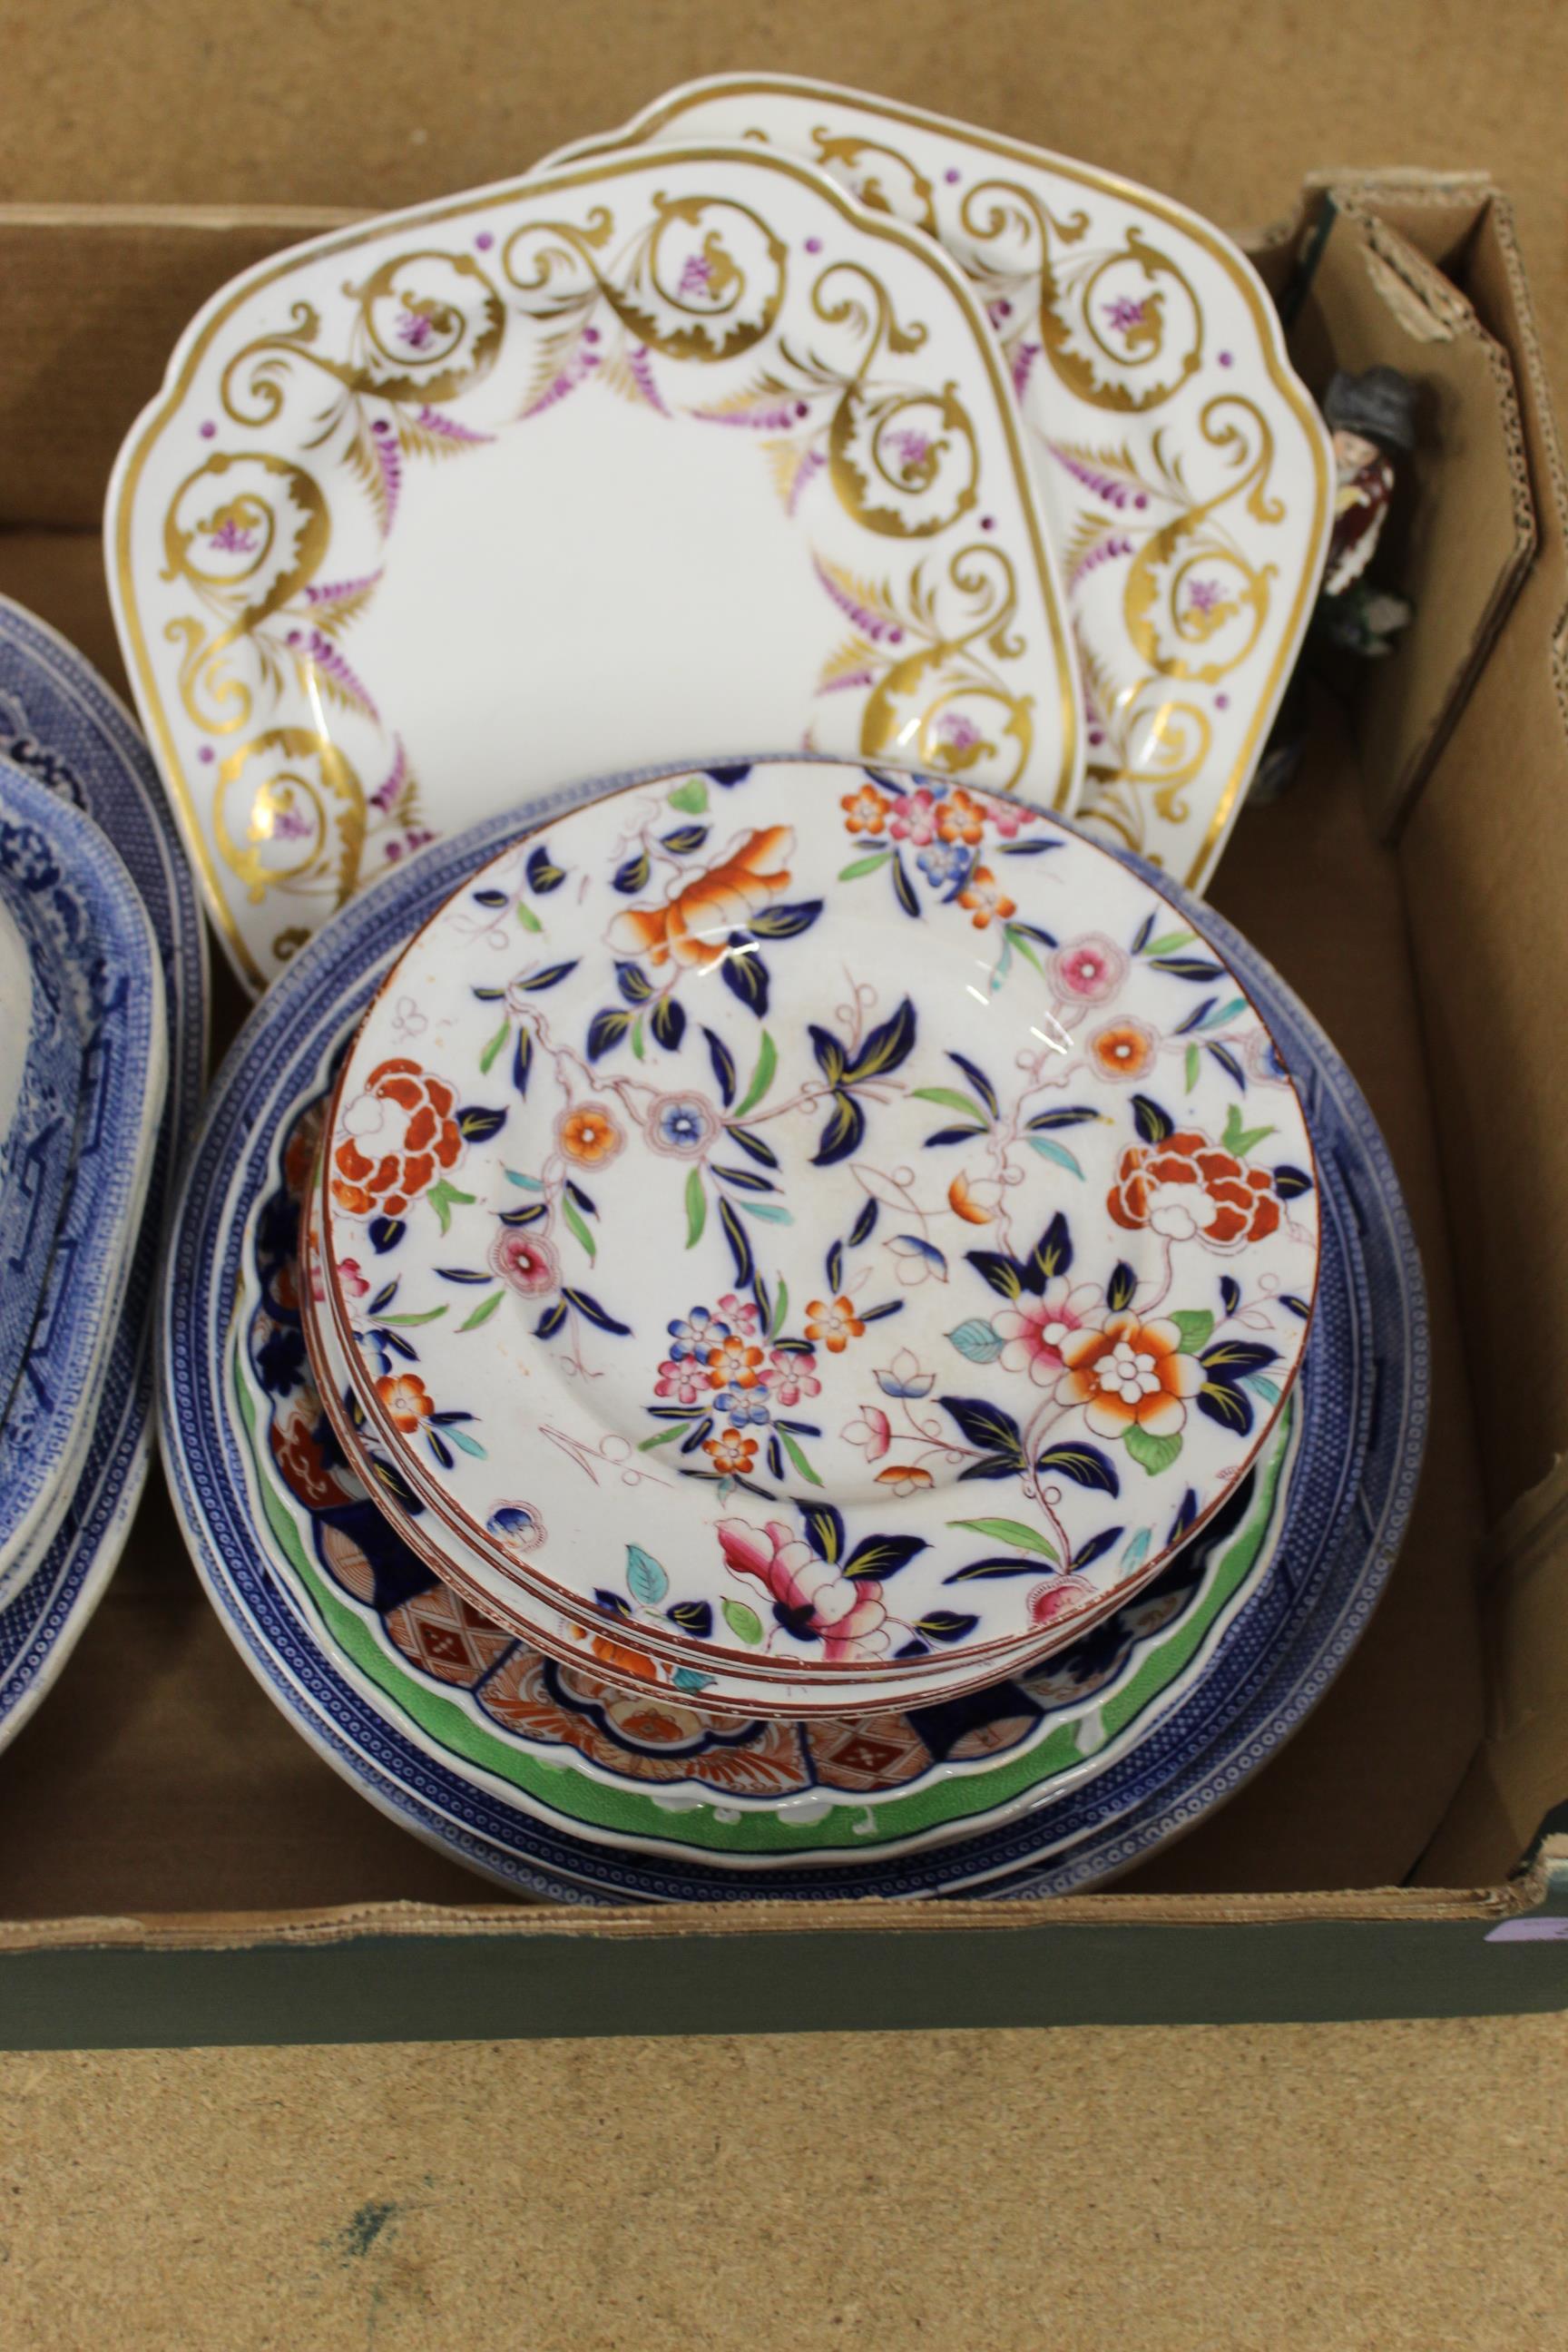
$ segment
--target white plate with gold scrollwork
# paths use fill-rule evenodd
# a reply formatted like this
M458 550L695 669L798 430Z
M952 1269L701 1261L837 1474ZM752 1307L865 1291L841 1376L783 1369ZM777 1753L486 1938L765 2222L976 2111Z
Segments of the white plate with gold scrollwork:
M759 743L820 749L937 771L1066 812L1078 798L1082 731L1070 632L1002 354L963 275L928 238L864 211L832 181L788 157L709 145L640 149L370 222L300 247L235 279L195 319L118 459L105 518L110 586L130 674L162 771L236 970L258 987L341 905L389 864L552 781Z
M1311 614L1331 526L1331 469L1326 429L1288 361L1277 316L1258 275L1230 240L1186 207L1097 168L876 97L790 78L720 76L679 87L637 117L613 143L701 137L747 140L806 159L849 187L865 205L937 238L973 281L1006 354L1066 583L1085 689L1086 782L1079 814L1102 838L1138 852L1193 889L1205 887L1240 807Z

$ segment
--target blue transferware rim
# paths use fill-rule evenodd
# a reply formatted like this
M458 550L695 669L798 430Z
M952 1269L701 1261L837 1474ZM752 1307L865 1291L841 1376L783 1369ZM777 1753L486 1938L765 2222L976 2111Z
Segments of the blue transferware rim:
M194 1130L206 1065L210 984L205 919L148 750L128 709L75 646L26 608L0 596L0 755L89 817L110 838L149 911L163 971L168 1087L140 1236L125 1274L121 1317L104 1378L104 1401L88 1446L69 1517L37 1568L0 1612L0 1747L16 1735L59 1673L89 1620L119 1558L150 1465L153 1402L153 1303L166 1213L173 1208L173 1176Z

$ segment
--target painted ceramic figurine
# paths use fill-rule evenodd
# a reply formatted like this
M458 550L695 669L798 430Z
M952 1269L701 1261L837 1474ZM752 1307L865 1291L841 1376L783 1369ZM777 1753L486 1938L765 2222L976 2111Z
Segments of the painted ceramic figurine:
M1333 528L1311 634L1313 641L1363 658L1384 658L1413 615L1407 599L1373 584L1367 576L1387 518L1397 480L1396 462L1414 449L1415 385L1391 366L1376 365L1360 373L1335 373L1323 400L1323 411L1331 426L1336 473ZM1307 695L1300 668L1282 705L1249 796L1258 804L1278 798L1294 777L1307 736Z

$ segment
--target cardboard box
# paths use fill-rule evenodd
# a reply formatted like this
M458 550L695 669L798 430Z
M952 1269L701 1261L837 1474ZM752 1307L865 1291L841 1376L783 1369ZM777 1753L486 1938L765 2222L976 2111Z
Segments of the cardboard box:
M1442 2015L1568 2006L1568 1837L1532 1843L1568 1776L1568 1232L1552 1213L1567 1173L1560 902L1568 873L1568 657L1564 484L1509 206L1480 180L1400 174L1309 184L1293 221L1253 245L1275 291L1293 288L1298 361L1317 385L1332 364L1391 359L1422 379L1427 430L1399 553L1420 617L1402 655L1367 674L1347 711L1325 705L1306 772L1289 797L1243 820L1213 893L1322 1018L1368 1094L1398 1165L1426 1262L1436 1368L1428 1464L1405 1555L1358 1653L1291 1745L1228 1806L1110 1893L1057 1903L688 1906L621 1912L506 1902L400 1833L334 1779L268 1706L205 1607L161 1491L150 1496L124 1565L58 1689L4 1760L6 1835L0 1864L0 2044L15 2047L726 2031L755 2021L759 1981L775 2028ZM0 212L9 331L0 356L0 587L52 619L118 679L97 533L111 456L192 309L236 269L342 215L55 208ZM239 1010L220 982L218 1036Z

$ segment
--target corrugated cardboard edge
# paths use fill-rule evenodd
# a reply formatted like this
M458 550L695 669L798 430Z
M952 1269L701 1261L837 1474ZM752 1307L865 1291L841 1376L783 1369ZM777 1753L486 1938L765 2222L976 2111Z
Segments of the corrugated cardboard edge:
M980 1929L1003 1935L1027 1929L1086 1927L1264 1927L1295 1923L1495 1922L1539 1908L1549 1892L1551 1861L1568 1851L1568 1839L1551 1842L1527 1868L1502 1886L1435 1890L1395 1888L1296 1895L1163 1897L1107 1895L996 1904L976 1899L915 1904L869 1899L677 1905L594 1909L548 1906L452 1907L405 1902L333 1907L292 1915L243 1914L0 1922L0 1956L42 1949L228 1950L269 1946L315 1947L369 1936L407 1938L483 1937L525 1942L549 1937L624 1941L682 1935L735 1938L850 1927L860 1932L940 1935Z

